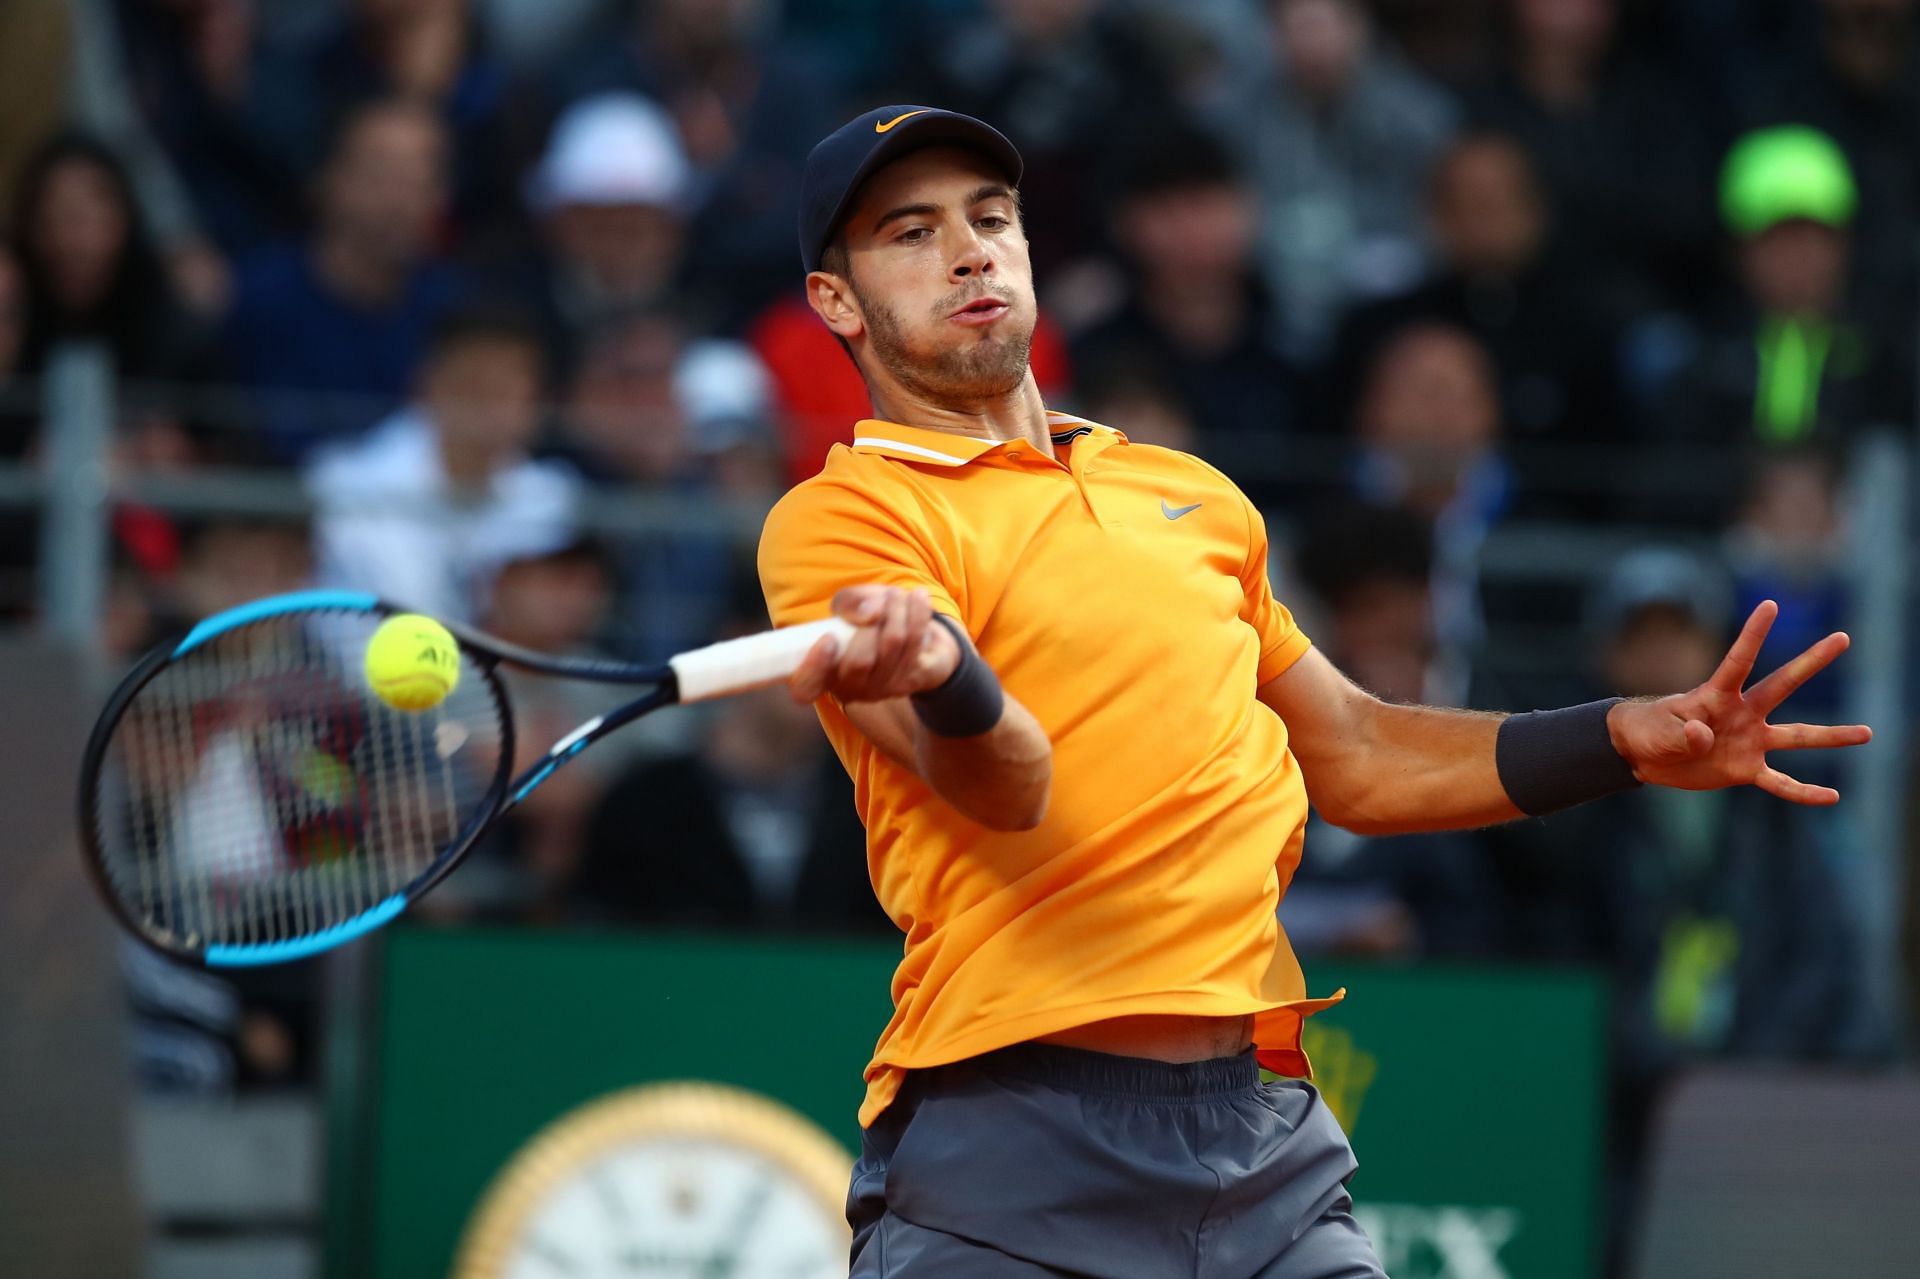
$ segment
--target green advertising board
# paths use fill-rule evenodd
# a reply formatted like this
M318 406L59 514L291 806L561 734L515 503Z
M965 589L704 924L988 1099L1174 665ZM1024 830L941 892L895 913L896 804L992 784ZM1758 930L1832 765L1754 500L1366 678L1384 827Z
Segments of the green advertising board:
M492 1178L534 1134L581 1104L645 1081L696 1079L735 1085L780 1101L855 1149L861 1070L888 1012L888 981L899 947L886 942L654 934L397 929L386 941L357 1168L331 1180L338 1210L357 1224L328 1269L360 1279L414 1279L447 1274L462 1230ZM1394 1279L1583 1279L1596 1273L1604 1016L1600 982L1580 973L1309 965L1314 990L1348 986L1349 1000L1311 1020L1309 1044L1323 1090L1352 1135L1362 1166L1354 1185L1357 1207Z

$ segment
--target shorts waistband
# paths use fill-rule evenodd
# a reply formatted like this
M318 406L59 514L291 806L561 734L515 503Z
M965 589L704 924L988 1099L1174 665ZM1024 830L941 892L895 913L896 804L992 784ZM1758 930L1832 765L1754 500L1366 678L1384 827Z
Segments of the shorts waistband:
M1254 1048L1235 1055L1187 1063L1171 1063L1040 1043L1022 1043L976 1056L948 1067L936 1067L923 1073L937 1079L943 1072L970 1067L992 1074L1017 1077L1078 1093L1101 1094L1160 1101L1199 1101L1257 1089L1261 1078Z

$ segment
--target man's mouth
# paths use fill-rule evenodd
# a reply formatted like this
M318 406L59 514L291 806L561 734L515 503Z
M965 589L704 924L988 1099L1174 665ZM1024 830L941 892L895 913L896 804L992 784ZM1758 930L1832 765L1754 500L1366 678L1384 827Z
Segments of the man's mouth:
M997 297L986 296L974 300L953 313L949 318L955 322L970 325L983 325L993 322L1008 312L1010 308L1007 302Z

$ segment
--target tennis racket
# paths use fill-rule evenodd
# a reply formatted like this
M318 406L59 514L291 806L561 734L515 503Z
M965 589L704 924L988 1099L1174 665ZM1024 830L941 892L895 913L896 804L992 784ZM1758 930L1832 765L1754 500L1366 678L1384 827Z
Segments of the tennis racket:
M837 619L776 630L683 653L658 666L558 657L519 648L465 627L444 623L459 645L460 676L445 701L425 711L396 710L373 693L362 670L367 643L382 622L402 610L366 594L317 590L262 599L206 619L179 641L148 653L112 694L85 749L79 798L83 852L94 882L120 922L136 937L171 956L214 967L272 964L310 957L380 927L445 878L496 821L589 745L654 709L760 688L788 677L819 638L832 633L844 643L855 628ZM513 717L498 671L503 664L552 676L646 687L638 697L580 725L516 777Z

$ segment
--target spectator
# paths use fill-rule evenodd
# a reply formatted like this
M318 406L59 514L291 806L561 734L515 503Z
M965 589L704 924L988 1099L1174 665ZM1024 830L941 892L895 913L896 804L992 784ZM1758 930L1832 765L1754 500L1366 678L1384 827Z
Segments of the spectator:
M65 341L99 341L109 350L117 374L133 383L124 400L119 443L125 461L137 466L174 466L190 461L196 450L184 409L194 387L211 375L213 352L202 327L175 300L164 269L148 237L124 169L108 149L78 134L52 138L32 157L20 179L12 223L26 309L17 367L29 377L45 373L54 348Z
M259 99L279 91L279 68L259 65L263 43L253 0L117 0L117 17L129 97L170 159L212 241L229 259L251 252L295 231L301 211L299 191L317 156L299 156L272 134Z
M1920 150L1920 10L1912 0L1820 0L1806 7L1814 21L1772 59L1747 59L1734 63L1744 74L1735 89L1742 120L1749 125L1808 124L1834 137L1849 158L1859 181L1861 200L1852 235L1862 313L1876 323L1909 325L1915 313L1915 265L1911 230L1920 220L1920 171L1913 158Z
M188 529L181 538L179 565L167 590L171 616L163 616L163 625L187 627L211 615L266 597L302 589L311 582L314 564L311 530L304 521L286 519L214 519ZM128 533L123 521L122 537Z
M1722 539L1734 582L1736 604L1744 613L1768 598L1780 604L1780 613L1756 666L1769 670L1833 631L1844 629L1853 613L1846 539L1840 508L1839 478L1834 458L1813 449L1800 449L1761 455L1752 466L1736 518ZM1811 721L1840 714L1851 668L1841 667L1797 694L1800 714ZM1832 775L1822 757L1802 764L1794 776Z
M1516 137L1526 147L1545 182L1568 270L1579 272L1569 286L1589 290L1617 320L1711 284L1702 266L1711 261L1711 187L1707 181L1717 101L1657 63L1629 55L1619 48L1619 0L1508 0L1509 26L1503 62L1464 90L1471 123Z
M1848 915L1830 867L1844 841L1840 815L1830 810L1780 806L1755 789L1695 793L1647 786L1553 821L1567 854L1592 867L1600 878L1593 904L1601 952L1615 976L1614 1102L1618 1157L1627 1170L1636 1166L1648 1119L1665 1085L1686 1065L1711 1060L1813 1061L1844 1055L1863 1039L1870 1018L1856 971L1856 924ZM1716 568L1675 552L1654 549L1623 559L1592 601L1591 622L1600 643L1602 685L1624 696L1650 696L1688 689L1706 680L1717 664L1731 621L1727 583Z
M1087 419L1105 424L1121 424L1130 443L1149 444L1191 453L1198 448L1200 432L1182 395L1158 363L1119 359L1109 363L1096 363L1084 368L1077 396Z
M1691 356L1665 395L1658 421L1663 437L1778 448L1833 437L1863 426L1911 421L1911 392L1900 352L1882 348L1869 328L1855 322L1847 301L1851 240L1858 195L1846 158L1828 136L1803 126L1783 126L1746 135L1729 153L1722 174L1722 209L1728 229L1736 237L1740 298L1700 326ZM1727 491L1714 514L1725 517Z
M1103 244L1107 231L1095 193L1103 186L1105 161L1117 140L1179 116L1161 50L1148 43L1146 32L1121 7L1096 0L986 0L924 19L918 37L894 69L896 100L934 105L987 119L1018 143L1026 162L1021 189L1033 208L1045 211L1027 226L1035 277L1048 289L1069 265L1082 263Z
M1404 507L1432 523L1436 545L1433 586L1437 636L1444 666L1452 673L1444 682L1449 704L1464 704L1468 662L1484 630L1478 578L1478 556L1487 534L1507 509L1511 478L1500 452L1502 429L1494 369L1484 347L1462 329L1420 323L1388 340L1371 366L1356 410L1355 441L1359 449L1356 492L1369 505Z
M1516 442L1617 438L1623 429L1612 377L1613 339L1603 318L1559 269L1552 254L1552 217L1529 155L1516 141L1496 133L1470 133L1455 141L1436 163L1428 189L1427 216L1438 256L1433 273L1416 289L1357 308L1343 323L1329 370L1327 396L1336 421L1345 421L1352 406L1341 401L1382 339L1412 322L1427 321L1460 327L1487 345L1499 373L1503 416Z
M721 323L734 328L790 286L800 170L814 142L840 122L833 87L805 55L776 39L775 6L763 0L623 0L631 15L621 32L598 38L574 60L578 68L561 86L566 101L609 91L637 92L660 104L674 121L695 174L689 281L693 293L727 309Z
M153 239L164 256L176 291L193 308L211 314L225 305L231 283L226 262L206 239L187 191L136 100L120 36L125 0L66 0L71 36L70 58L57 64L66 75L71 124L104 143L122 160ZM26 73L30 83L42 70L34 68Z
M1260 181L1260 206L1266 211L1262 249L1267 282L1281 301L1289 353L1300 359L1321 356L1343 309L1356 299L1405 288L1421 270L1420 191L1429 167L1455 129L1455 108L1438 90L1407 67L1375 37L1360 0L1270 0L1272 60L1251 78L1228 79L1207 106L1214 129L1244 156L1246 170Z
M352 0L324 7L322 22L265 61L248 109L279 152L291 158L301 173L321 166L331 127L367 103L389 100L408 101L440 118L447 131L450 148L451 211L457 229L472 232L510 206L510 180L504 167L507 76L491 57L470 0Z
M305 964L212 974L160 960L144 947L128 942L122 952L134 1022L133 1055L141 1086L157 1091L208 1093L314 1086L319 1062L319 985L315 968ZM248 601L301 588L309 584L312 561L308 527L301 521L281 519L211 519L177 532L151 519L128 520L124 511L116 523L117 540L147 573L144 589L133 593L126 577L116 574L107 620L127 659L164 638L177 639L194 621ZM150 632L133 638L141 622Z
M562 418L563 444L585 473L597 481L682 501L690 507L724 500L708 445L728 446L741 410L726 422L696 419L691 391L700 360L714 356L709 343L689 344L675 317L663 312L640 312L608 320L590 337L571 384ZM613 539L609 547L619 580L620 597L611 626L611 642L623 653L652 660L711 641L731 583L740 569L726 530L696 517L691 527ZM703 424L715 427L715 439L702 440Z
M299 461L317 443L354 436L404 396L435 324L456 298L456 278L435 254L434 237L445 209L448 159L446 131L431 110L395 99L360 107L344 121L317 184L316 221L307 241L264 251L244 263L228 332L229 353L242 380L263 392L262 416L270 452L281 461Z
M573 873L588 817L599 803L609 779L634 758L635 749L667 741L652 727L673 717L655 716L630 727L554 773L485 837L457 876L430 899L441 918L500 917L551 921L558 915L566 883ZM509 559L499 567L486 593L487 609L481 620L484 630L513 645L554 656L591 656L612 602L613 568L602 545L580 537L564 545ZM514 709L516 732L515 775L534 765L548 745L607 708L613 697L605 687L523 674L506 667L499 671Z
M487 587L505 562L550 551L571 541L581 482L571 467L556 461L533 461L528 452L539 427L544 358L536 329L513 316L476 311L455 314L440 326L419 378L415 402L378 424L363 440L322 451L309 469L307 483L318 505L317 534L321 578L327 585L366 590L432 615L471 622L485 611Z
M777 686L720 702L694 753L641 763L615 781L590 823L570 900L584 918L632 923L877 931L891 927L875 900L866 872L864 835L853 804L852 788L824 741L810 706L796 704ZM744 617L728 629L737 634L765 627L764 615L748 624Z
M1294 427L1291 372L1274 350L1278 319L1252 256L1257 217L1252 195L1224 150L1203 134L1170 133L1136 150L1123 188L1111 206L1113 240L1125 256L1130 290L1117 312L1079 338L1072 349L1074 365L1084 370L1159 364L1179 396L1183 414L1197 425L1199 452L1257 490L1255 466L1277 474L1281 442ZM1121 419L1113 424L1131 433L1131 423Z
M682 282L688 211L693 197L692 173L670 119L655 104L633 93L611 93L583 100L569 109L555 126L544 157L530 183L529 197L540 222L549 253L538 289L553 352L562 369L570 368L580 336L610 315L635 308L663 306Z
M24 277L26 314L20 364L27 372L42 372L52 347L65 340L98 340L108 345L120 374L142 380L174 379L206 371L206 355L197 327L176 302L163 267L147 234L124 167L106 147L82 135L64 135L48 140L28 161L20 176L12 220L14 252Z
M1377 956L1489 957L1501 944L1500 898L1490 877L1483 832L1455 832L1391 838L1367 838L1316 821L1307 839L1303 861L1281 905L1281 921L1293 943L1304 950ZM1387 701L1446 705L1434 665L1438 652L1430 593L1433 550L1432 531L1426 519L1407 510L1349 506L1309 523L1297 552L1300 578L1324 608L1315 639L1333 661L1363 687Z

